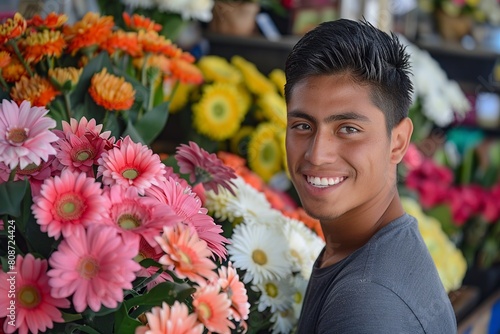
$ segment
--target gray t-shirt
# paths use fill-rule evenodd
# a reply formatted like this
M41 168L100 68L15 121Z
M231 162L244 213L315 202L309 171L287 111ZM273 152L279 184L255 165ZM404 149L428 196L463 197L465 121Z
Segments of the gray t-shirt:
M405 214L380 230L362 247L343 260L329 267L319 268L319 256L314 265L300 316L297 334L319 333L360 334L400 334L404 333L451 334L457 332L456 318L449 299L441 282L432 259L419 232L416 218Z

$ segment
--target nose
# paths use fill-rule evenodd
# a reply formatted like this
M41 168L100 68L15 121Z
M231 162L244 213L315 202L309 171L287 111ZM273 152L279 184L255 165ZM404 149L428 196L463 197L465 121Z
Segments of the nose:
M318 131L315 135L310 142L306 151L304 158L313 165L320 165L333 162L336 158L337 154L336 155L337 146L332 134L327 131L321 132Z

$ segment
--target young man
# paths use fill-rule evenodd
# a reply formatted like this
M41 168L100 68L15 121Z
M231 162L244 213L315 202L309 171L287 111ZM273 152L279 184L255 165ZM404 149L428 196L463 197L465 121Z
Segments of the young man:
M408 57L396 36L390 36L367 23L343 20L323 23L308 33L297 43L288 57L285 70L287 82L285 88L288 121L286 143L289 171L303 206L310 215L320 220L326 240L326 246L317 259L310 279L298 325L298 333L384 333L431 333L441 334L456 333L457 328L455 315L434 264L419 232L416 220L404 212L397 190L396 169L407 149L413 128L411 120L407 116L412 94Z

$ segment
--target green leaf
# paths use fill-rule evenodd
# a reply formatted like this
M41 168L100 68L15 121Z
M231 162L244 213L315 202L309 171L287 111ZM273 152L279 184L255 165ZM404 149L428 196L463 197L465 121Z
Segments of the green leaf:
M119 309L115 314L115 333L131 334L135 334L135 329L142 324L138 320L131 318L128 314L129 307L125 301Z
M25 194L29 187L29 182L26 180L22 181L10 181L0 184L0 215L6 214L15 217L19 217L21 214L21 203L23 199Z
M71 324L67 324L66 328L66 332L69 333L82 333L80 332L91 334L104 334L94 329L87 325L74 324L70 323Z
M127 306L130 307L142 305L146 305L155 306L161 305L162 302L166 302L167 304L171 305L177 300L184 300L188 298L188 297L196 290L186 283L163 282L159 284L146 293L142 295L133 298L127 301Z
M111 131L112 136L119 137L120 137L122 133L120 125L117 116L118 115L114 112L109 112L109 113L105 122L102 129Z
M142 144L149 144L161 133L165 126L168 118L168 111L169 103L170 102L166 101L155 107L144 114L142 118L137 121L134 125L135 129L142 139Z
M135 99L134 104L131 109L138 109L142 108L146 110L148 105L150 90L146 87L138 80L127 73L120 71L119 74L124 77L126 81L130 83L133 87L135 91Z
M82 315L80 314L76 314L66 313L62 311L61 312L64 322L71 322L82 319Z
M145 143L144 139L143 139L130 120L129 119L127 126L122 135L123 137L130 136L130 137L133 141L137 143L138 142Z
M456 235L460 230L460 228L456 226L453 221L450 205L438 205L426 211L427 214L435 218L440 222L444 232L450 237L456 236Z

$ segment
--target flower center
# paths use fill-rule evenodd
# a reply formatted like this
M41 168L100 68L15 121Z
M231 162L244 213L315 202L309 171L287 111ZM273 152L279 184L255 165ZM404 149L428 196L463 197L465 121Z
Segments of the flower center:
M124 229L126 230L130 230L140 226L141 224L141 220L135 216L130 214L124 214L118 218L118 225Z
M276 154L275 153L273 146L269 145L267 145L263 147L262 153L262 157L265 162L271 162L275 161Z
M198 314L202 319L210 319L212 315L212 311L210 307L207 303L202 302L202 303L199 304L197 308Z
M77 269L81 277L85 279L91 279L97 276L99 269L99 265L95 259L90 257L86 257L81 259L77 267Z
M302 295L301 293L297 291L293 296L293 299L296 304L300 304L302 301Z
M278 289L276 285L272 283L267 283L265 286L265 290L268 296L272 297L273 298L277 297L278 293Z
M224 117L226 113L226 109L223 103L220 102L213 105L213 112L214 116L218 119L220 119Z
M21 288L19 292L19 301L21 305L25 308L31 309L34 308L39 305L41 301L41 297L39 291L36 287L28 285L26 285Z
M40 170L41 170L42 167L44 162L42 161L43 162L39 165L37 165L33 163L31 163L28 165L23 169L21 169L17 168L16 173L16 174L21 175L31 175Z
M189 264L193 263L192 262L189 256L184 252L180 250L179 249L178 254L180 258L182 263Z
M90 152L92 151L85 149L87 150L82 150L77 152L75 156L77 161L81 161L80 162L88 160L91 157L93 157L93 152Z
M74 194L66 194L61 196L57 202L55 206L57 215L64 220L72 220L79 219L83 213L85 208L83 202L79 196Z
M128 179L133 180L138 177L139 173L134 169L128 169L122 172L122 176Z
M13 129L7 132L7 139L10 143L15 144L20 144L24 142L28 137L28 129L16 128Z
M139 263L143 260L147 258L147 257L144 253L140 252L134 257L134 260L138 263Z
M265 265L267 262L267 256L265 252L259 249L257 249L252 252L252 259L256 264L261 265Z

